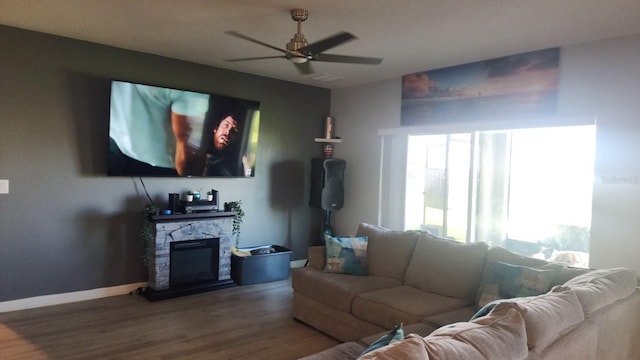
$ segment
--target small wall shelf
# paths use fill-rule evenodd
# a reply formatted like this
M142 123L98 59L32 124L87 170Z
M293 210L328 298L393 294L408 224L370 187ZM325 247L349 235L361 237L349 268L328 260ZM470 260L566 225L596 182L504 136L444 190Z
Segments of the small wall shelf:
M339 138L315 138L314 141L318 143L341 143L343 139Z

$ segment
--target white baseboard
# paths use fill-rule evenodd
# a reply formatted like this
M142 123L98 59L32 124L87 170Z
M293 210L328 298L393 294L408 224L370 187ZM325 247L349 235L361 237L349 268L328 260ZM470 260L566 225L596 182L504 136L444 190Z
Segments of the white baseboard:
M291 269L296 268L303 267L306 265L307 259L302 259L300 260L295 260L290 262L290 267Z
M145 281L140 283L136 283L104 288L58 294L47 295L1 302L0 303L0 313L34 308L69 303L125 294L127 294L139 288L149 286ZM295 260L290 262L290 268L305 267L307 259L300 260Z
M5 312L29 309L46 306L55 305L107 297L118 295L127 294L141 287L147 287L147 282L128 284L118 286L81 291L66 293L40 296L15 300L0 302L0 313Z

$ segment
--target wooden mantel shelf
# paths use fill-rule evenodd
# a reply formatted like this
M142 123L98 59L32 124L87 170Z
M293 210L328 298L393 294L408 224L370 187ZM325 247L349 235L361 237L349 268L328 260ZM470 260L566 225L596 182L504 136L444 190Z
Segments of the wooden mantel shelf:
M341 143L343 139L339 138L314 138L314 141L318 143Z
M184 213L165 215L154 215L151 217L152 221L159 222L183 221L187 220L196 219L215 218L220 217L232 217L236 215L236 212L232 211L228 212L222 211L211 211L209 212L200 212Z

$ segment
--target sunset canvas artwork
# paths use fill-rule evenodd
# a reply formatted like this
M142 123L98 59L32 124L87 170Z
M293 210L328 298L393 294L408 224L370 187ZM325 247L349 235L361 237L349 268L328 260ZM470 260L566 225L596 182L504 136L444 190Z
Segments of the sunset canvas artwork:
M436 123L471 121L548 116L555 113L559 71L559 49L553 48L473 63L404 75L402 83L402 102L401 125L406 126L417 126Z

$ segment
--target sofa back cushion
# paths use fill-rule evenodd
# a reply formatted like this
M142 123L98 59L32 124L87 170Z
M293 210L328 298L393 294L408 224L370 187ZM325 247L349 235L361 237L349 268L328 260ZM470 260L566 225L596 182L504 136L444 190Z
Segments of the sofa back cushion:
M530 257L514 253L502 247L496 246L491 246L487 252L487 264L495 262L502 262L519 266L523 266L545 270L553 270L554 274L550 285L559 285L576 276L590 271L590 269L569 267L563 264L550 262L540 259Z
M633 270L625 268L613 268L609 269L596 270L575 277L564 284L553 289L553 291L563 291L570 289L575 292L584 310L585 314L590 314L618 300L629 296L636 291L638 283L638 277Z
M536 296L524 298L518 298L498 303L490 314L499 314L507 311L514 310L518 311L522 316L526 325L527 345L532 348L550 339L557 338L567 330L576 325L584 320L584 314L575 292L569 290L562 292L551 292Z
M511 264L516 265L529 267L540 268L550 263L546 261L541 259L529 257L512 252L502 247L498 246L493 246L488 249L487 254L487 263L496 262L502 262Z
M479 285L477 297L477 306L480 308L495 300L502 299L537 295L545 293L550 290L554 274L553 270L542 270L530 267L515 265L502 262L493 262L486 265L481 284Z
M428 336L423 338L415 334L408 335L405 339L374 351L359 359L374 359L378 360L395 359L458 359L473 360L504 359L517 360L526 358L528 354L524 321L517 311L512 311L505 314L491 315L475 322L457 323L440 328Z
M413 253L416 242L418 236L418 232L412 231L396 231L369 224L363 223L358 226L357 236L368 236L368 246L367 250L368 262L368 270L370 275L387 277L403 281L407 267Z
M392 343L388 345L363 355L357 358L359 360L391 360L404 359L431 360L427 352L424 339L416 334L409 334L406 338L400 341ZM332 357L326 359L340 359L337 357Z
M325 246L310 246L308 249L308 266L319 270L323 270L325 266L326 250Z
M405 284L430 292L473 302L481 279L485 263L486 253L488 246L483 242L467 244L440 238L425 232L420 232L415 248L405 275Z
M528 354L526 339L525 324L521 315L515 311L510 311L500 314L490 315L474 321L457 323L443 327L435 331L425 338L427 345L427 351L431 359L525 359Z
M556 285L563 284L569 280L575 277L592 271L592 269L574 267L559 263L550 263L542 267L542 269L547 270L554 270L554 275L552 285Z

